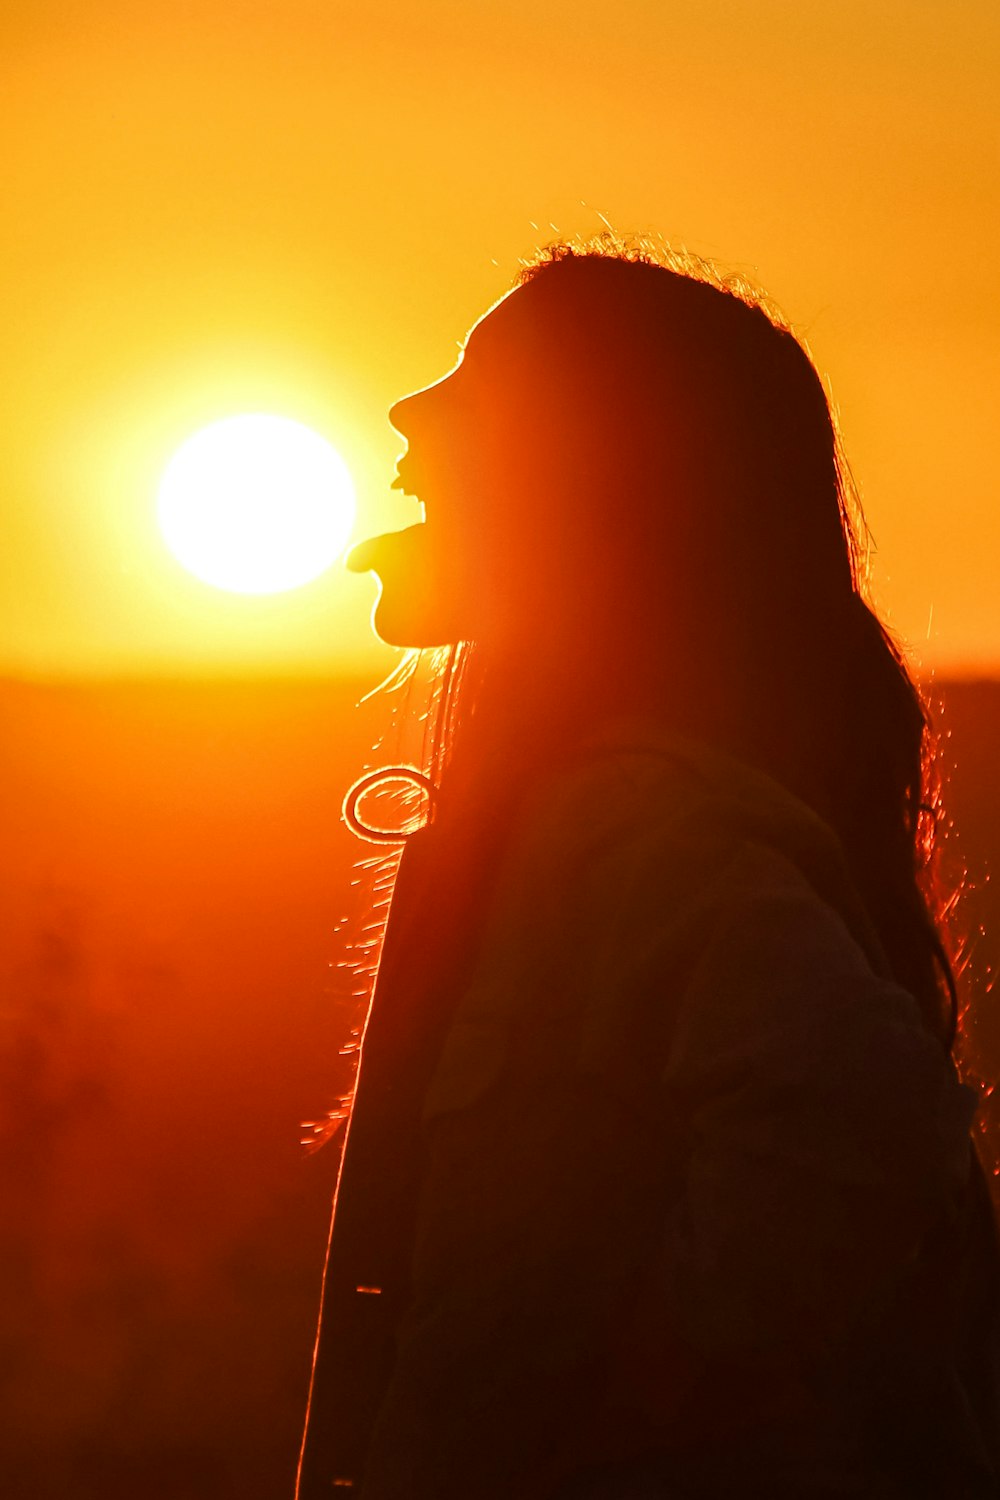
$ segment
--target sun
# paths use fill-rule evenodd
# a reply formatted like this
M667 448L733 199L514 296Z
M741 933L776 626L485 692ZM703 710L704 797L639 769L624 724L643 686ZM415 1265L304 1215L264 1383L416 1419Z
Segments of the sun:
M157 508L160 528L169 548L180 563L201 580L222 589L247 594L269 594L293 589L318 577L343 553L354 521L355 497L349 470L331 444L315 430L284 416L253 412L216 421L187 439L167 464L159 487Z

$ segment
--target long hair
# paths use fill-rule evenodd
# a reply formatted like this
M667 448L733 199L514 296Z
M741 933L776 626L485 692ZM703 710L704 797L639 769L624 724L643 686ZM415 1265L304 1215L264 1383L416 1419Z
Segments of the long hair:
M866 599L868 535L826 393L804 346L759 293L700 262L651 247L603 243L552 247L523 271L516 295L533 301L552 395L528 441L552 447L554 463L579 475L574 525L584 540L561 563L570 592L588 589L597 572L605 580L589 611L593 626L566 661L564 641L548 649L542 627L535 650L505 663L490 660L488 648L462 642L445 655L425 768L440 785L439 817L461 821L479 851L502 834L507 808L521 785L602 714L650 705L677 730L702 737L759 765L814 807L837 832L896 979L916 997L928 1029L950 1050L958 1023L956 985L944 935L945 898L938 888L934 855L940 812L928 711L898 644ZM617 520L587 512L587 496L617 496Z

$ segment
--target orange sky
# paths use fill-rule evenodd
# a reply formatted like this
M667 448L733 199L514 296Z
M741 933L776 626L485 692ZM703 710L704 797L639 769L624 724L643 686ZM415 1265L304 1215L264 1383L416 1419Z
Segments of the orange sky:
M5 130L2 259L6 295L0 373L5 418L0 604L0 674L47 676L229 672L320 673L392 662L369 642L370 581L335 572L291 594L257 598L220 593L182 573L155 531L154 494L161 467L183 437L217 415L271 409L313 424L340 448L359 486L358 535L416 518L410 503L387 491L399 445L384 416L393 398L447 370L467 325L510 283L519 258L558 233L651 229L759 279L807 338L840 406L846 442L877 542L877 596L925 669L1000 672L1000 514L992 438L1000 393L998 276L1000 12L995 0L616 0L369 0L348 5L329 0L32 1L3 20Z

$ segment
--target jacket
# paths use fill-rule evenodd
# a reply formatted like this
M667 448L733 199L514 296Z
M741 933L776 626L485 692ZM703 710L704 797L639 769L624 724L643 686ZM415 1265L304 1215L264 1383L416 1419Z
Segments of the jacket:
M421 968L421 909L435 870L435 827L414 835L403 857L344 1150L329 1255L297 1500L350 1492L370 1500L704 1500L717 1496L997 1496L1000 1371L996 1235L988 1195L969 1137L976 1099L891 973L831 828L782 786L750 765L652 726L611 730L532 791L512 822L473 943L455 963Z

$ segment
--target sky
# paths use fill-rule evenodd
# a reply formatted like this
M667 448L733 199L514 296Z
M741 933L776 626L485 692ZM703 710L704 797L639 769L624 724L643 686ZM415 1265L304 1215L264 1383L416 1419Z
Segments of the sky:
M1000 9L993 0L724 0L576 0L370 0L349 5L330 0L35 1L6 9L0 26L5 149L0 262L6 295L0 371L6 435L0 459L0 676L38 678L381 675L394 659L370 634L373 582L336 568L296 591L263 597L224 593L187 575L167 552L154 520L157 480L178 444L218 416L267 410L311 424L340 450L357 483L357 537L418 519L414 503L388 490L401 444L385 417L395 398L445 373L468 326L511 284L521 260L555 237L615 230L657 234L760 282L807 342L834 398L874 538L874 597L921 671L946 676L1000 673L1000 507L993 444L1000 387L1000 291L994 265L1000 217Z

